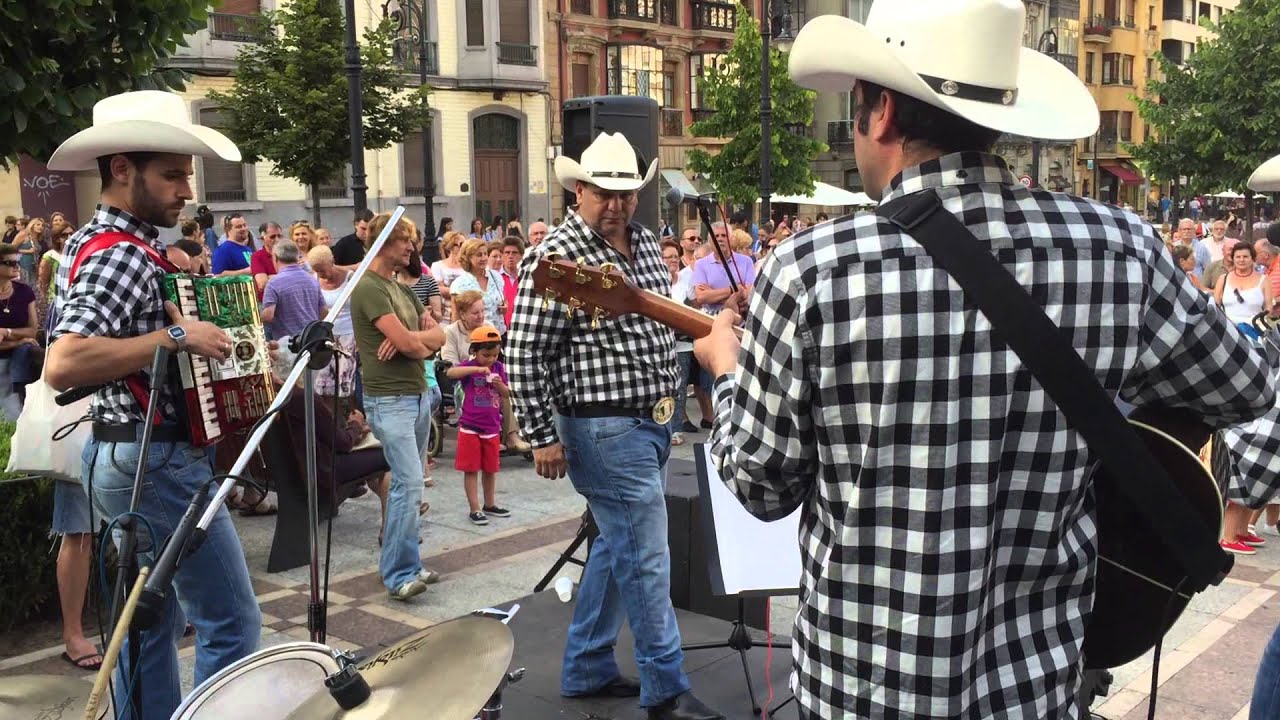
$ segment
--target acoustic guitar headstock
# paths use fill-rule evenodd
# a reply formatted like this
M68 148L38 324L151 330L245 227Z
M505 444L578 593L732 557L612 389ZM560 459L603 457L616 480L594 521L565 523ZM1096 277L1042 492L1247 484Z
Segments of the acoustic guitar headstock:
M636 312L641 308L640 290L610 262L598 267L587 265L581 259L576 264L553 252L540 260L533 271L534 286L542 298L542 311L549 311L552 302L558 302L590 315L592 329L598 328L600 319Z

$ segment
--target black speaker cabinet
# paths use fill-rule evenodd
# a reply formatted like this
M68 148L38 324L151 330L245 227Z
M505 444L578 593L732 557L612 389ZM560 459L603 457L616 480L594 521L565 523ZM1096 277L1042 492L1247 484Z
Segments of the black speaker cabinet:
M665 497L668 516L668 528L671 559L671 596L674 607L730 621L737 620L737 598L718 596L712 593L706 545L707 531L704 524L695 464L690 461L673 459L668 462L668 477ZM745 601L745 620L749 627L765 629L766 601L761 597L748 597ZM786 635L791 628L779 628L774 632Z
M659 106L655 100L647 97L613 95L575 98L564 103L562 109L563 155L580 162L582 153L601 132L622 133L636 150L638 170L643 174L659 152ZM640 192L634 220L656 234L659 228L659 201L658 182L656 178ZM577 201L574 193L565 190L565 207L576 205Z

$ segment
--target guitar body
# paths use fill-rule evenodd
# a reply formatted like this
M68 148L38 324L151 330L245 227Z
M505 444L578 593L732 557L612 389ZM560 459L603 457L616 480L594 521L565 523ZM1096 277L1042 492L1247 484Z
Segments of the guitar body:
M1107 477L1104 471L1094 481L1099 544L1093 612L1087 620L1083 651L1086 669L1112 668L1130 661L1154 647L1190 601L1190 593L1174 593L1185 572L1142 519L1142 514L1117 489L1126 479ZM639 289L615 268L584 266L552 255L539 262L532 275L545 312L555 303L594 319L637 313L699 339L709 333L714 318L664 297ZM1128 415L1129 421L1207 529L1220 536L1223 518L1223 501L1216 482L1197 456L1212 432L1188 411L1138 408ZM1148 501L1159 508L1167 499L1153 496Z
M1087 621L1083 653L1086 669L1112 668L1134 660L1153 648L1189 603L1190 594L1172 592L1185 574L1171 553L1165 551L1136 511L1114 488L1124 478L1110 478L1102 471L1093 484L1096 497L1099 544L1093 611ZM1128 419L1175 485L1207 527L1220 534L1223 520L1223 501L1213 478L1196 454L1208 440L1212 431L1182 410L1137 410ZM1159 506L1161 498L1151 498L1151 502Z

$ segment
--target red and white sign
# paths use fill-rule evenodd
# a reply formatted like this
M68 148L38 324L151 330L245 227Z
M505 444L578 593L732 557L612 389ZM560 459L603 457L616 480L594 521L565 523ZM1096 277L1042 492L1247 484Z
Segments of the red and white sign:
M1028 188L1032 187L1032 178L1028 175L1023 175L1019 177L1019 181L1023 186Z

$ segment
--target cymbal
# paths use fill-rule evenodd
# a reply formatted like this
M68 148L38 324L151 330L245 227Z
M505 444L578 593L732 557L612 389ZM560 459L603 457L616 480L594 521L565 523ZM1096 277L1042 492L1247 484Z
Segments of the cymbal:
M90 681L76 677L45 675L20 675L0 679L0 718L61 718L82 717L94 684ZM103 702L100 711L104 716L109 710L109 702Z
M510 664L514 649L514 639L510 629L497 619L467 616L437 625L410 636L361 664L359 670L371 689L371 696L364 704L344 712L325 689L310 697L288 716L288 720L418 720L426 716L436 720L472 720L499 686Z

